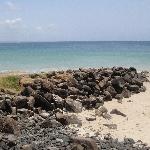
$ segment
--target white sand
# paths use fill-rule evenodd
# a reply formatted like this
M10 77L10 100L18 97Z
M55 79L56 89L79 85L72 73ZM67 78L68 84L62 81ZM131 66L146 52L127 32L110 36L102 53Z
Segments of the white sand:
M123 113L127 115L127 117L123 117L118 115L112 114L111 113L112 119L108 120L105 119L101 117L96 117L96 121L87 121L86 118L87 116L94 115L96 111L90 110L91 111L86 110L81 113L78 114L79 118L82 119L82 123L83 123L82 127L77 128L79 129L78 134L86 137L86 133L88 133L92 136L95 132L99 132L102 136L109 133L113 136L111 137L118 138L120 142L124 137L131 138L132 138L136 141L141 140L146 143L150 146L150 84L148 81L145 85L147 89L146 92L141 93L137 94L131 96L131 98L125 99L124 98L122 104L117 102L116 100L111 101L109 102L105 102L104 106L108 109L109 113L112 109L117 109ZM109 124L117 124L117 129L108 129L106 126L102 125L106 123ZM131 102L128 101L131 100Z

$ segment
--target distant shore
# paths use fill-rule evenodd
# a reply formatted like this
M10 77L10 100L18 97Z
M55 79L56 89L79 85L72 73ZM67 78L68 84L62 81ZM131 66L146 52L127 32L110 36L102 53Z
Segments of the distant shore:
M23 71L19 70L15 70L11 71L13 70L8 71L10 70L6 71L0 71L0 76L5 75L3 76L8 75L20 75L35 74L46 73L56 71L56 72L59 71L57 72L62 71L72 70L76 70L81 69L79 68L64 68L60 69L56 68L52 68L50 69L41 69L38 71L25 71L21 70ZM87 67L81 67L82 70L83 69L97 69L106 68L111 69L112 67L89 67L91 68ZM150 72L150 70L148 69L137 69L137 72L142 72L142 71L146 72ZM129 68L127 67L122 67L125 68ZM114 67L118 67L116 66L115 66Z

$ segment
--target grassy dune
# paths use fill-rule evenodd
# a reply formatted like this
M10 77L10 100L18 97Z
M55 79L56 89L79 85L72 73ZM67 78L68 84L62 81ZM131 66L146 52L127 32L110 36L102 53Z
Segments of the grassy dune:
M10 75L6 76L0 76L0 88L6 90L11 90L15 92L21 91L20 90L21 88L19 84L20 78L21 80L20 76L16 75Z

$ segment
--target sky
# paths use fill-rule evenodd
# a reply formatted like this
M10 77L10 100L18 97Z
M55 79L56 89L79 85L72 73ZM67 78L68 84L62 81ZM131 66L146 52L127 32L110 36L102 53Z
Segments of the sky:
M150 39L150 0L0 0L0 42L21 41L131 41L129 40L136 41L144 40L149 41Z

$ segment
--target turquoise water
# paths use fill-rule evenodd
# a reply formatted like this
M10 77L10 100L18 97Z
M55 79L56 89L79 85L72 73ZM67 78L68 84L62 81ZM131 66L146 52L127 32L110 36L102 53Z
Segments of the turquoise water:
M104 67L123 66L128 67L133 66L141 70L150 70L150 42L49 42L39 43L0 43L0 71L23 71L32 72L43 71L63 69L70 69L68 68L75 69L81 67L87 67L85 68L94 67Z

